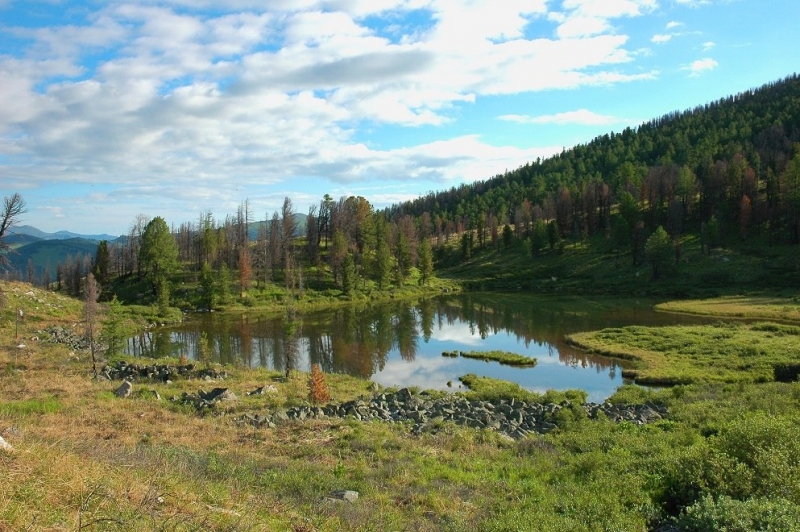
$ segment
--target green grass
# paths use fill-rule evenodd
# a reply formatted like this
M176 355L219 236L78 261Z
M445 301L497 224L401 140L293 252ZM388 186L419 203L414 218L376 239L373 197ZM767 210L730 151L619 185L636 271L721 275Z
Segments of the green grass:
M800 510L800 383L704 382L653 390L624 385L610 400L618 403L659 402L670 410L667 418L646 426L575 417L547 435L512 441L491 431L440 423L434 431L412 435L407 424L328 419L258 429L236 422L242 412L264 412L307 401L307 375L295 373L287 381L272 371L231 368L225 383L240 399L204 415L172 406L168 396L216 385L194 379L136 385L135 391L156 389L165 400L157 401L151 393L135 393L121 400L111 394L117 383L91 380L87 353L71 353L69 347L37 342L25 351L25 368L11 364L18 351L11 342L0 342L0 430L15 452L0 454L0 467L7 482L0 482L0 530L192 530L361 531L365 530L482 531L536 530L547 531L655 530L667 523L686 524L685 532L699 522L708 529L742 523L788 531ZM471 385L466 395L474 399L515 398L548 402L584 401L585 391L536 394L512 384L476 376L462 378ZM80 305L53 295L59 316L49 318L50 309L36 303L27 308L33 324L79 323ZM325 375L335 400L345 401L369 394L367 380ZM743 331L779 339L798 339L798 325L763 325L711 328L721 335ZM329 503L324 498L339 488L359 491L355 504ZM276 390L262 396L245 396L245 392L269 383ZM0 321L1 337L13 338L13 322Z
M653 327L632 326L568 335L568 341L579 347L604 355L636 361L638 367L627 370L623 375L643 384L683 384L697 382L766 382L774 380L776 366L796 364L800 345L800 328L773 324L718 324L716 325Z
M466 374L458 379L471 390L464 395L472 400L483 400L488 401L502 399L513 399L521 401L540 403L559 403L566 401L581 403L586 401L587 393L582 390L567 390L563 391L549 390L542 394L530 391L513 382L472 374Z
M520 242L515 241L509 249L488 245L482 249L475 249L469 259L464 260L455 242L441 252L442 266L437 275L458 280L468 290L513 292L522 291L551 294L634 296L696 298L705 298L736 294L742 291L778 294L785 292L794 295L799 287L797 247L792 245L770 245L754 237L744 243L731 241L729 246L714 249L711 255L701 253L699 237L688 235L681 238L681 258L679 263L670 265L659 280L652 280L652 268L643 260L634 266L630 252L617 253L609 250L609 243L603 234L587 238L565 240L564 250L544 250L538 255L528 254Z
M800 321L800 297L764 297L742 296L726 296L710 299L673 301L657 304L655 309L660 311L682 313L697 315L757 319L796 321Z
M0 401L0 417L7 417L11 418L24 417L35 415L53 413L57 412L63 408L63 404L55 397L43 397L39 398L14 401Z
M490 351L472 351L466 352L462 351L456 352L443 352L443 356L453 357L461 355L461 357L480 360L497 362L502 365L521 367L534 367L537 363L537 359L510 352L495 350Z

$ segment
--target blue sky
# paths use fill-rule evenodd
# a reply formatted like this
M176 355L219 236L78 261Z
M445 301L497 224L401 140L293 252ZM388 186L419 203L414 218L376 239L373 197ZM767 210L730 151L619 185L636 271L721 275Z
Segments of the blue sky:
M607 133L774 81L800 70L797 31L800 3L795 0L492 0L146 0L118 1L0 0L0 196L21 192L29 208L22 222L49 231L125 234L139 214L164 217L171 224L197 220L202 211L223 219L247 199L258 220L270 217L288 195L299 213L326 195L363 195L377 208L500 173Z

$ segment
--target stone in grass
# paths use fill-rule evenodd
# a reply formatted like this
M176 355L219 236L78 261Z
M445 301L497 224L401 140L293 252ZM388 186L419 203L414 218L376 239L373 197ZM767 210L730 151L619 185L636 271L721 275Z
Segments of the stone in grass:
M199 396L205 401L209 402L222 401L232 401L237 399L236 395L231 391L227 388L213 388L210 392L206 392L202 390L198 392Z
M335 502L345 502L352 503L358 500L360 494L356 491L350 490L337 490L332 492L331 492L327 498L327 500Z
M124 398L128 397L131 393L132 389L132 382L125 380L117 389L115 392L115 395L120 398Z
M257 395L263 395L267 393L273 393L277 392L277 388L271 384L266 386L262 386L246 393L246 395L250 396Z
M1 436L0 437L0 451L9 453L13 453L14 451L13 447Z

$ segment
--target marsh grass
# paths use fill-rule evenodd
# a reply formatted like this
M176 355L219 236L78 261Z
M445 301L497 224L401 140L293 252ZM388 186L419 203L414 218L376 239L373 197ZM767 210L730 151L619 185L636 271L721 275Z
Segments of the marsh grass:
M539 403L559 403L566 401L581 403L585 402L588 395L584 390L549 390L544 393L539 393L528 390L513 382L472 374L468 374L458 378L470 391L464 394L468 399L488 401L502 399L513 399L521 401Z
M761 297L739 296L726 296L709 299L671 301L655 305L655 309L661 311L710 316L772 320L800 321L800 297Z
M537 363L537 359L510 352L493 350L491 351L472 351L466 352L462 351L442 352L443 356L450 357L460 356L466 358L481 360L489 362L497 362L502 365L506 365L520 367L534 367Z
M796 355L800 350L800 335L797 327L766 323L750 324L719 324L713 325L652 327L632 326L568 335L567 340L578 347L608 356L636 361L637 367L626 370L625 375L639 383L667 385L700 382L766 382L774 380L776 367L796 362Z

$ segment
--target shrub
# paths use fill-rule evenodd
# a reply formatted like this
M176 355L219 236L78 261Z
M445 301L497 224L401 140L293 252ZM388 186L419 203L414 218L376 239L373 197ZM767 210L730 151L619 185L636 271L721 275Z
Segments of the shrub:
M311 375L308 382L309 392L309 400L314 404L326 403L330 401L331 397L324 380L324 375L318 364L313 364L311 370Z
M676 524L678 529L683 532L715 532L719 531L734 532L747 532L758 530L791 531L800 529L800 507L788 501L782 499L770 500L762 498L755 498L742 501L723 496L716 498L707 495L687 509L678 519Z

